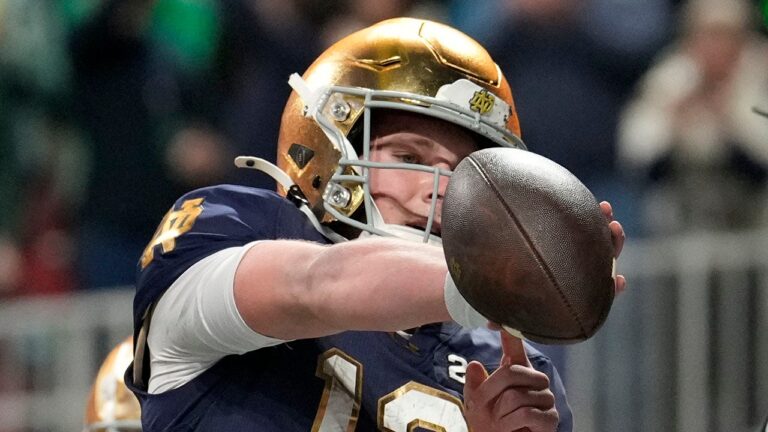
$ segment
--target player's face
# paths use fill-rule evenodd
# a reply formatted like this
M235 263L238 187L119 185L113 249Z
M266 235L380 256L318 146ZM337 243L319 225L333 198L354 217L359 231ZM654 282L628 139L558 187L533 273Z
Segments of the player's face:
M374 113L373 121L376 125L371 138L371 160L377 162L391 162L420 164L448 170L453 170L461 160L476 149L476 143L471 133L462 127L436 119L403 112ZM385 169L372 169L371 174L371 194L385 222L389 224L404 225L423 229L427 224L434 187L434 175L430 173L407 170ZM442 200L448 180L448 177L441 177L438 192L438 198L435 219L432 229L434 234L440 234L440 219Z

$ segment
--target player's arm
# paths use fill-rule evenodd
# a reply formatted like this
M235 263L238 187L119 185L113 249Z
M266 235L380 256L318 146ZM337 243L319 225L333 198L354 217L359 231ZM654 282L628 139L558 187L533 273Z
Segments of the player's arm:
M154 308L147 338L152 373L148 385L149 393L162 393L185 384L226 355L241 354L292 340L332 334L345 330L402 330L426 323L450 320L443 294L447 270L441 248L390 239L372 238L328 246L304 241L266 240L224 249L206 256L175 279Z
M335 333L345 330L370 330L391 331L409 328L428 323L451 320L444 302L444 285L447 269L441 248L393 239L369 238L328 246L298 241L267 241L256 244L244 255L237 269L234 280L234 297L238 311L248 326L255 331L264 335L284 340L316 337Z

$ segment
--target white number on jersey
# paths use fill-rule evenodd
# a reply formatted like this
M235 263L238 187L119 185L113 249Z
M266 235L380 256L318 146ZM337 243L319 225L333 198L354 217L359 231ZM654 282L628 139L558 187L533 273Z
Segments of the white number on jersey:
M379 430L390 432L406 432L418 427L429 430L443 432L467 432L468 428L463 415L463 406L461 400L448 393L411 381L379 400L377 417ZM334 348L321 355L318 361L317 375L326 381L316 417L311 432L351 432L355 429L359 416L362 394L363 367L358 361L340 350ZM463 372L466 368L466 360L457 356L463 363L462 378L463 383Z

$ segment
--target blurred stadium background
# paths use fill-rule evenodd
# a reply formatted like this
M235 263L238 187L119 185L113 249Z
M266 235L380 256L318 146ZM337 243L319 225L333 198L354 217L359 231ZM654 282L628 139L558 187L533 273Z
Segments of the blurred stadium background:
M132 281L135 261L170 203L184 191L220 181L272 188L267 178L236 172L230 160L239 153L273 159L280 114L288 94L287 75L302 70L332 41L353 30L388 17L410 15L451 23L484 43L510 79L528 147L572 169L600 198L611 201L629 236L619 267L629 280L629 290L617 300L607 325L592 340L570 347L541 347L559 363L580 431L757 431L768 414L768 217L766 199L768 172L768 120L752 112L753 107L768 109L768 60L765 1L709 0L327 0L0 0L0 432L80 430L90 383L107 352L131 332Z

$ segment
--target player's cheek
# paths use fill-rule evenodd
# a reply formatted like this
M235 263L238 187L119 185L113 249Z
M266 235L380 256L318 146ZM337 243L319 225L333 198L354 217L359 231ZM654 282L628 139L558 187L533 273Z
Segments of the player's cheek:
M412 203L423 199L423 196L429 192L425 190L424 183L424 177L421 173L404 170L392 170L393 175L388 177L385 182L381 185L381 191L391 197L401 205L412 205Z
M377 195L385 195L393 198L401 196L408 189L408 185L413 184L412 173L406 170L378 169L372 169L370 173L370 189L372 194Z

